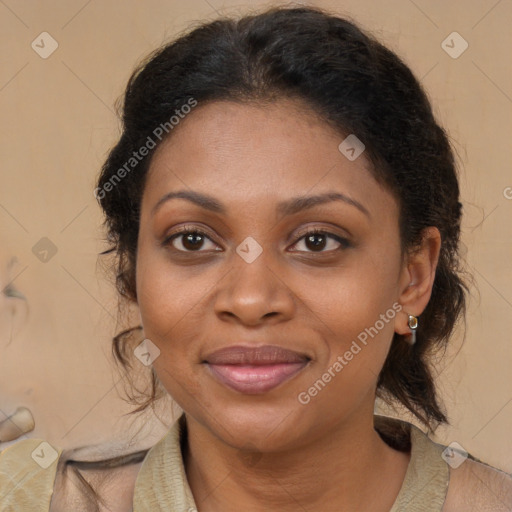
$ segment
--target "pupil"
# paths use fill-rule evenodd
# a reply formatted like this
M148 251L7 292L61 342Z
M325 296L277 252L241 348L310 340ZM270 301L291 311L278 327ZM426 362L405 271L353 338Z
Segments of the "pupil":
M202 235L195 233L190 233L185 237L184 246L188 249L197 249L201 244L202 240ZM191 246L187 248L187 244L191 244Z
M309 249L314 248L321 248L325 247L325 236L321 234L315 234L308 236L306 240L306 245L310 242L312 243L312 247L307 246ZM316 238L320 238L323 240L320 242L316 242L312 241Z

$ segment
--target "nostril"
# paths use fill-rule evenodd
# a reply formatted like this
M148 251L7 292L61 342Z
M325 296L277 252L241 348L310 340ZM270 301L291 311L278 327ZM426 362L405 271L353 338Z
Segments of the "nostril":
M14 440L34 429L35 425L34 419L30 410L25 407L18 407L12 415L0 422L0 443Z

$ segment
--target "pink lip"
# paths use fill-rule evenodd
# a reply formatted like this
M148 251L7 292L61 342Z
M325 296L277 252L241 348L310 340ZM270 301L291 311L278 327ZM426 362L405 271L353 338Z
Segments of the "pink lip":
M212 374L222 383L237 391L248 394L257 394L267 392L297 374L308 364L309 358L302 354L275 346L268 345L259 347L234 346L219 350L209 355L205 361Z

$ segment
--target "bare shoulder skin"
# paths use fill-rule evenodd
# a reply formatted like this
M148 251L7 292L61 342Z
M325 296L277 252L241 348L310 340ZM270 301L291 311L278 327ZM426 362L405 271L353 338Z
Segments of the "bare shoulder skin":
M512 476L482 463L468 459L456 469L450 468L450 482L445 504L443 508L443 512L477 511L482 512L512 512Z

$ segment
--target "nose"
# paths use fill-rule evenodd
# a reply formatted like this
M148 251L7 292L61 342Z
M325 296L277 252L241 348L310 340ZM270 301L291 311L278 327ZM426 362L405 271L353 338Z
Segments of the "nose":
M263 322L269 322L278 323L292 318L295 311L295 299L294 294L289 284L285 282L276 265L272 265L264 250L257 259L249 263L236 253L233 254L234 263L230 271L221 281L220 285L221 289L217 293L214 306L216 314L223 320L237 321L248 326L256 326Z

